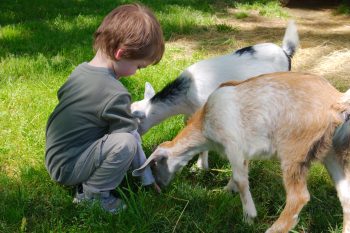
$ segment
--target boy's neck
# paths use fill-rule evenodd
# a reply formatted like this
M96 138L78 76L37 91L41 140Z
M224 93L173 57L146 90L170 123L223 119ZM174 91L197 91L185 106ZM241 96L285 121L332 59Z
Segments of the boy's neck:
M89 62L89 65L97 67L101 67L111 69L113 69L113 61L112 61L103 53L99 50L98 50L95 55L93 59Z
M95 67L101 67L113 70L113 71L115 74L117 79L118 79L117 74L115 73L114 64L113 66L114 61L113 61L107 57L104 53L99 50L98 50L95 55L94 57L88 64Z

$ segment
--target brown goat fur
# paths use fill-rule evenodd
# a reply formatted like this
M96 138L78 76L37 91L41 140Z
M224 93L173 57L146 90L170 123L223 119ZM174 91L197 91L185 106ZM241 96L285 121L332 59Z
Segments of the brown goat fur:
M344 218L343 232L350 233L350 190L349 147L336 151L333 147L332 139L336 128L348 123L345 116L350 113L350 91L345 94L338 91L326 80L315 75L300 73L286 72L263 75L241 82L228 82L221 85L209 98L204 107L197 111L187 125L172 141L161 144L157 148L138 172L145 168L152 161L156 161L156 180L163 185L167 185L175 173L190 160L195 154L204 150L216 150L225 156L231 164L233 174L226 188L238 190L242 202L245 219L249 222L257 215L255 207L249 188L247 161L253 159L264 159L276 157L280 160L282 169L284 186L286 191L286 204L278 219L266 232L288 232L296 224L299 213L310 197L306 183L306 179L311 161L316 160L323 162L334 180L339 199L342 205ZM350 135L346 130L344 136ZM340 142L342 146L348 142Z

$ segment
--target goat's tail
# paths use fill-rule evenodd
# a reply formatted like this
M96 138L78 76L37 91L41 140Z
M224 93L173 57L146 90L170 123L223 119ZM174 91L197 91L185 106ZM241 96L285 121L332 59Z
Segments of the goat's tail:
M286 29L283 40L282 47L282 48L288 56L289 57L291 58L293 56L299 45L299 38L296 25L294 21L292 20L290 20Z

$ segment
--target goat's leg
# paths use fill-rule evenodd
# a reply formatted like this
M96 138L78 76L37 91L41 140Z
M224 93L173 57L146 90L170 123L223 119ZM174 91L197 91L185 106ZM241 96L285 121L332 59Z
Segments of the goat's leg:
M243 157L238 154L235 154L235 156L229 156L234 154L230 153L227 153L232 169L232 179L240 195L240 197L242 204L243 209L244 219L247 223L252 223L254 218L257 216L257 212L251 194L249 186L248 174L248 170L244 160Z
M197 168L201 170L207 170L209 169L208 160L208 151L205 151L200 153L198 159L196 163ZM188 121L188 120L190 117L190 115L184 115L184 124L186 125ZM192 170L194 171L197 169L195 168Z
M323 162L324 163L334 182L343 211L343 233L350 233L350 173L348 168L344 168L344 166L349 166L338 160L342 159L337 157L334 152L330 152L326 157Z
M225 191L232 192L232 191L235 192L239 192L238 188L234 180L233 175L230 178L230 179L228 183L224 188ZM248 174L249 170L248 172L248 167L249 161L245 160L244 163L244 168L246 173Z
M205 151L200 153L196 164L199 169L203 170L207 170L209 169L208 160L208 151Z
M224 188L225 191L230 192L237 192L239 191L237 186L234 180L233 176L232 174L228 183Z
M286 233L290 231L294 226L297 222L299 213L306 203L309 201L310 197L307 187L306 182L306 178L308 167L298 162L294 161L290 164L282 164L282 168L284 184L286 192L286 204L282 212L277 220L265 233Z

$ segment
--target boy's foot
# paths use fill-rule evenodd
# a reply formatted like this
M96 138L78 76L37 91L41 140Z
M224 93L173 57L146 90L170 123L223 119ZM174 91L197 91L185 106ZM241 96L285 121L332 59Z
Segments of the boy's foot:
M93 193L86 191L81 192L77 191L75 196L73 200L73 203L80 204L78 203L89 202L98 202L101 207L101 208L110 213L115 214L127 208L126 204L120 199L111 194L111 193L112 192L108 191L97 193Z

